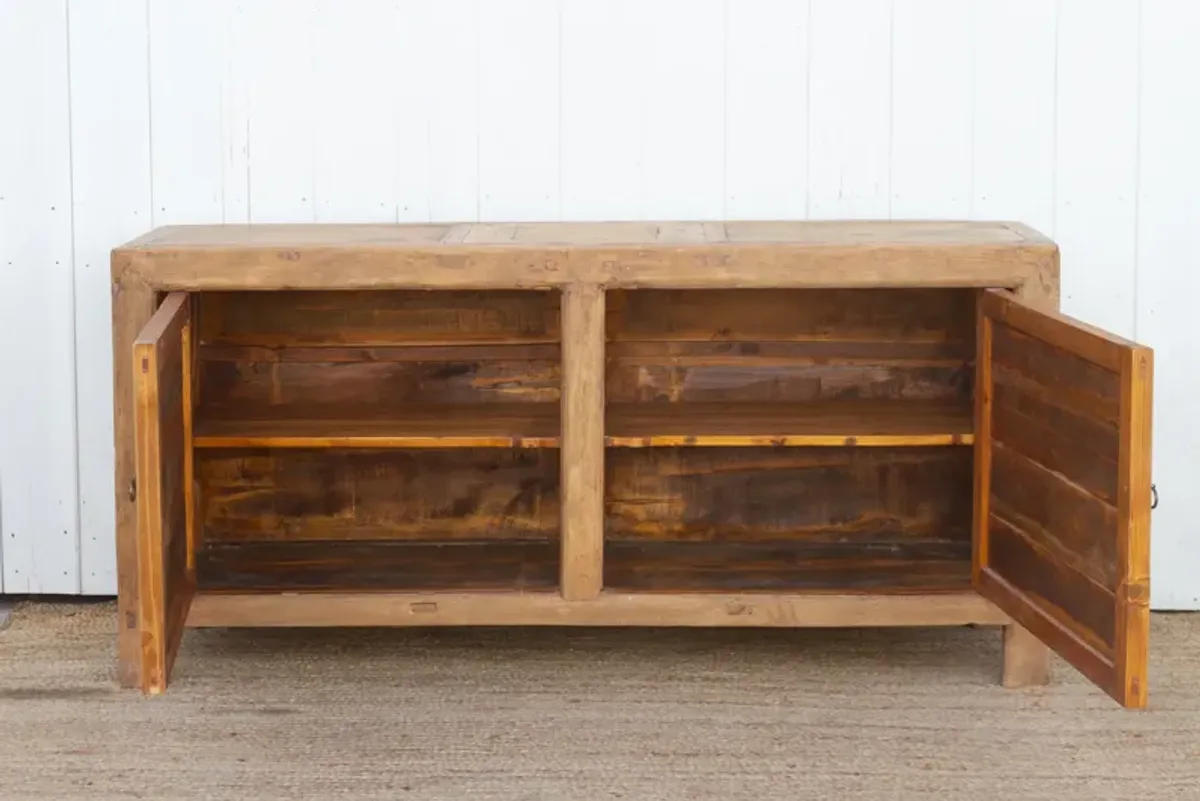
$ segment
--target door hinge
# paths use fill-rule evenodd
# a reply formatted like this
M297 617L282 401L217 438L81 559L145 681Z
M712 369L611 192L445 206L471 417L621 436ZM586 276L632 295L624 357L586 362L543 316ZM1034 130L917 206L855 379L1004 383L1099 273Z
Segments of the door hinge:
M128 497L130 502L135 502L137 498L137 489L136 478L130 480L128 488Z
M1156 509L1159 503L1159 498L1157 489L1156 485L1152 484L1150 490L1151 488L1151 504L1150 506L1151 510Z

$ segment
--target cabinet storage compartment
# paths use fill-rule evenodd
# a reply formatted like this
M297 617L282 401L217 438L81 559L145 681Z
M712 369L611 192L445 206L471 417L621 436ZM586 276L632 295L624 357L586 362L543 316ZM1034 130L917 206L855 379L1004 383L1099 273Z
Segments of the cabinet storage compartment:
M283 591L349 589L482 589L555 590L558 578L558 456L561 347L557 293L542 291L360 291L196 293L192 300L196 317L195 475L196 479L196 577L199 590Z
M163 690L186 625L1005 625L1005 684L1044 681L1047 643L1124 705L1145 704L1148 577L1150 351L1052 312L1058 251L1027 228L997 224L675 224L513 226L267 226L166 229L114 253L116 346L133 357L117 367L118 478L129 477L128 497L119 498L123 678L150 691Z

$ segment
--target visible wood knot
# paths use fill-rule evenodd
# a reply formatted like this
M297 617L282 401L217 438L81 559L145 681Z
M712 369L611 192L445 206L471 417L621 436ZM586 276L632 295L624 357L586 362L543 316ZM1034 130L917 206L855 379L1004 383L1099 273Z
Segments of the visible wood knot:
M735 616L749 615L753 614L753 606L747 604L739 601L731 601L726 603L725 610L728 615Z

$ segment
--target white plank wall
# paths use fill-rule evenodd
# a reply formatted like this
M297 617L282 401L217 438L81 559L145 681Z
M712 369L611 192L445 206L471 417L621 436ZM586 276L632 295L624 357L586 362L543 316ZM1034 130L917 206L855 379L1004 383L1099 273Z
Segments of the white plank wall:
M1191 0L0 0L0 593L108 594L114 592L108 250L145 229L170 222L686 218L996 218L1025 220L1062 245L1065 310L1157 348L1155 479L1163 500L1154 517L1153 602L1156 608L1200 608L1200 528L1188 511L1200 459L1200 424L1192 410L1200 393L1200 338L1191 334L1200 270L1200 7Z

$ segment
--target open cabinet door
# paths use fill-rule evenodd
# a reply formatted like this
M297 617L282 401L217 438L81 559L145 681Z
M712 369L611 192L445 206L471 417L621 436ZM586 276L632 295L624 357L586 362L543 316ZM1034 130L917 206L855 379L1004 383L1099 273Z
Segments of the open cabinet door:
M141 679L143 692L156 693L164 690L181 638L194 590L194 576L190 566L189 523L191 456L190 426L191 420L190 329L189 299L186 293L169 294L136 340L133 348L135 406L139 598L138 618L142 644Z
M1147 695L1152 351L1062 315L1033 309L1009 293L991 289L981 293L978 315L978 382L976 394L975 538L973 576L978 590L1124 706L1144 707Z

